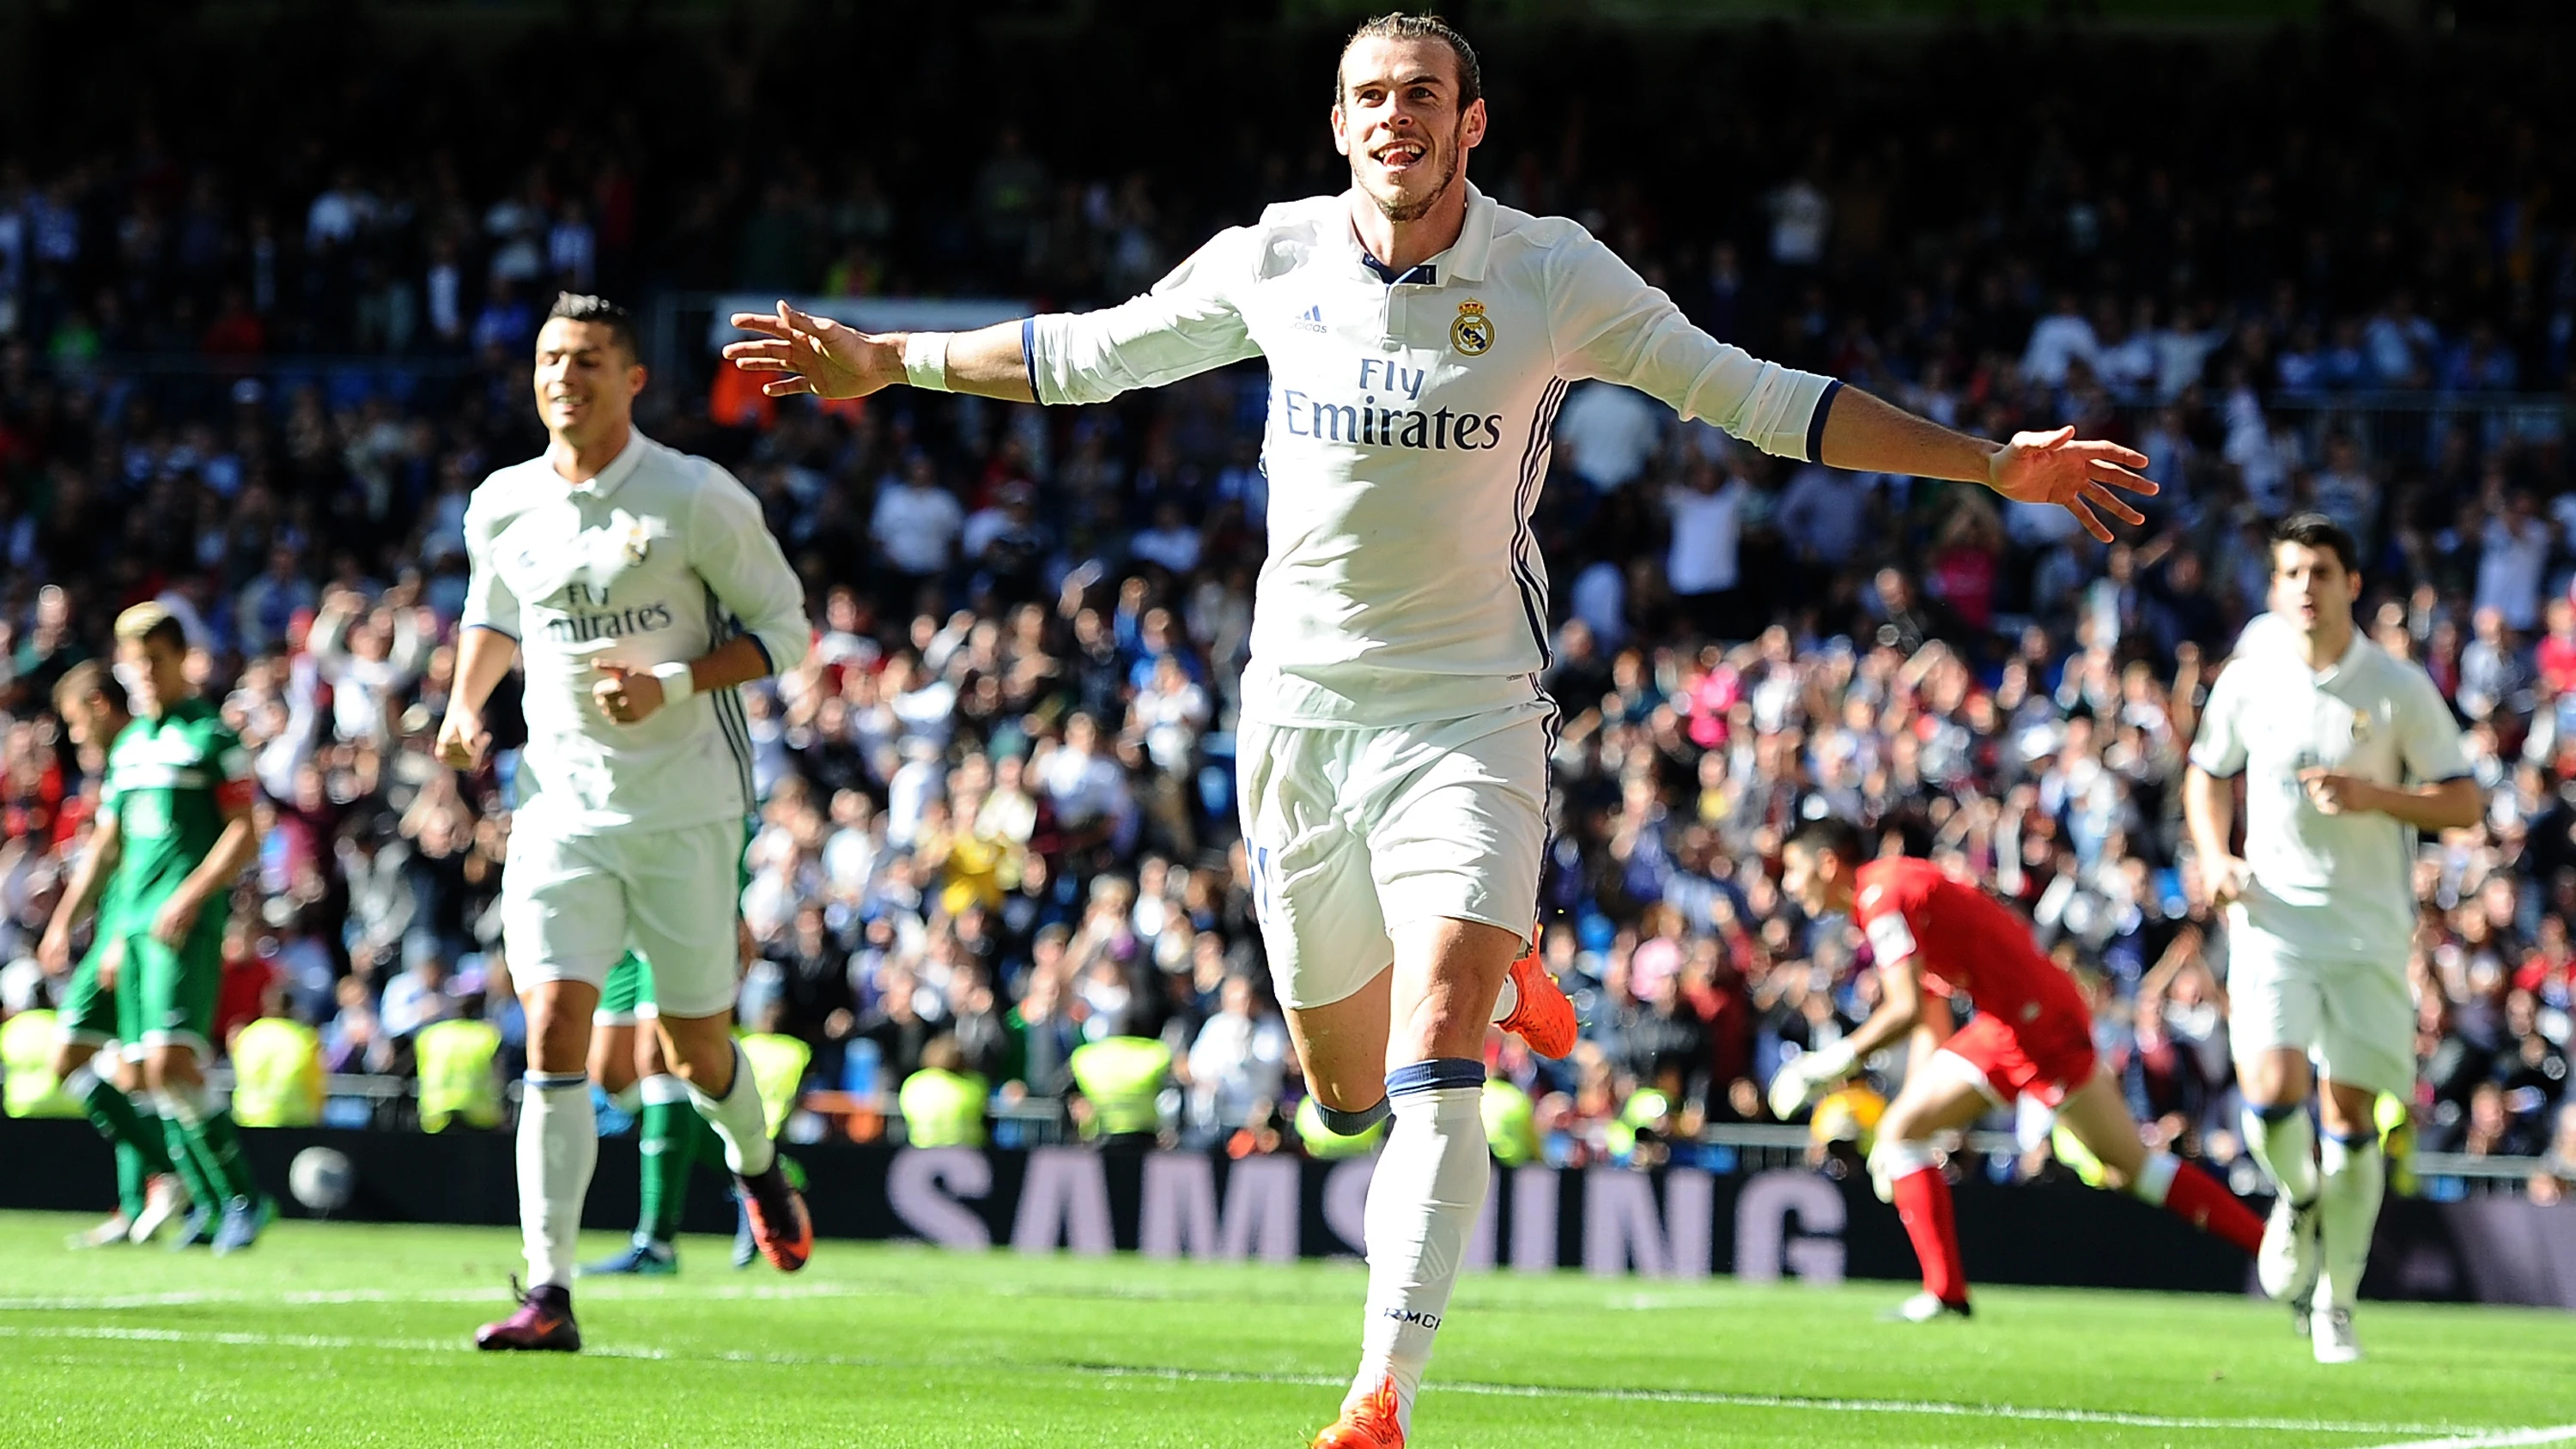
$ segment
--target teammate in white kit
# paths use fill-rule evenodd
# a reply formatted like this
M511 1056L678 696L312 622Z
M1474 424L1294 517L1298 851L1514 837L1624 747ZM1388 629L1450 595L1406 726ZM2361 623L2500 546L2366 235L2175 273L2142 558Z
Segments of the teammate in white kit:
M2452 714L2422 667L2390 656L2356 630L2351 612L2361 587L2352 537L2319 513L2286 518L2274 532L2270 612L2249 624L2209 696L2190 757L2184 806L2205 889L2228 910L2230 1037L2247 1106L2243 1127L2250 1148L2280 1189L2257 1261L2264 1290L2289 1301L2321 1364L2360 1358L2351 1318L2383 1192L2385 1170L2373 1114L2379 1092L2410 1096L2415 1076L2414 1011L2406 974L2417 911L2411 859L2415 831L2474 826L2483 810ZM2245 851L2233 851L2234 778L2246 777ZM2316 1142L2307 1116L2312 1078L2322 1078L2323 1144Z
M551 440L544 456L497 471L476 489L464 518L471 571L452 700L437 743L442 760L459 769L478 765L488 740L479 714L516 655L524 664L528 732L503 883L504 942L527 1015L529 1061L518 1131L519 1192L530 1283L517 1312L477 1334L484 1349L578 1349L569 1293L579 1216L597 1154L586 1057L602 980L631 946L651 963L663 1052L720 1138L762 1253L786 1272L802 1267L812 1246L805 1206L778 1167L753 1077L728 1031L735 989L738 866L753 780L739 687L796 664L811 644L801 588L750 494L718 465L655 444L632 428L632 400L645 382L628 313L593 296L559 296L537 338L533 386Z
M1485 135L1486 113L1472 49L1438 20L1393 15L1362 25L1343 52L1330 123L1354 177L1347 193L1270 206L1255 225L1223 231L1143 297L1093 314L1040 316L968 333L870 336L788 308L734 320L759 338L726 349L774 395L859 396L898 382L1026 402L1090 403L1257 356L1268 360L1269 555L1259 577L1238 744L1242 809L1268 957L1312 1093L1345 1124L1393 1113L1365 1216L1371 1270L1361 1367L1323 1446L1401 1446L1421 1377L1487 1189L1489 1158L1480 1118L1483 1039L1512 982L1535 924L1553 707L1536 682L1547 661L1547 579L1529 526L1559 404L1573 382L1596 378L1633 386L1773 453L1851 468L1982 482L2013 498L2064 504L2107 539L2096 509L2137 522L2113 488L2149 491L2140 454L2059 431L1998 445L1949 431L1828 380L1765 363L1710 338L1576 223L1502 208L1464 181L1465 156Z

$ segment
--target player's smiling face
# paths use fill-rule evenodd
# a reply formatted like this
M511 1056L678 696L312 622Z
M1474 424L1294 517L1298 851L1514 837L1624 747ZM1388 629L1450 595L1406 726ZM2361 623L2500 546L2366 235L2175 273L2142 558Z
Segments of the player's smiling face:
M600 323L557 318L546 321L537 338L534 377L535 398L541 419L552 434L575 441L612 432L631 418L632 400L644 384L645 370L616 341L612 328Z
M1354 182L1391 221L1412 221L1423 217L1460 178L1467 152L1482 141L1486 124L1483 100L1460 105L1457 57L1445 43L1434 39L1400 40L1368 36L1352 45L1341 60L1341 99L1332 112L1336 148L1349 159Z

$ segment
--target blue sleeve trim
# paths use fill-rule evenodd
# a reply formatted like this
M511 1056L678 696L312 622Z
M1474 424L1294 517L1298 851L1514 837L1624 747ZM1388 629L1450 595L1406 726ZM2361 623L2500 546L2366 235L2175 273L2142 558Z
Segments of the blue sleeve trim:
M482 630L495 633L509 639L515 644L520 642L519 637L504 630L495 625L485 622L476 622L466 624L462 627L469 630Z
M744 634L759 652L763 661L765 673L772 676L777 673L773 655L764 642L755 634Z
M1822 463L1821 450L1824 431L1831 407L1837 395L1844 385L1840 379L1832 379L1819 397L1811 415L1806 438L1806 455L1809 462Z
M1023 320L1021 332L1024 363L1033 400L1043 406L1044 400L1039 388L1034 352L1034 315Z
M2474 781L2475 777L2474 772L2462 771L2425 782L2431 785L2444 785L2462 780Z

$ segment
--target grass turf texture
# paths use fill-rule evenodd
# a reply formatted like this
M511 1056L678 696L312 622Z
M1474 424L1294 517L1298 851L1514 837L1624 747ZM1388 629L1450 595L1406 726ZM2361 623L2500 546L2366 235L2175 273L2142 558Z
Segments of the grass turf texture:
M1334 1412L1355 1351L1363 1274L1358 1265L1202 1266L825 1242L803 1275L731 1271L721 1239L687 1239L679 1278L583 1282L575 1295L590 1350L580 1357L473 1354L471 1329L507 1309L504 1276L519 1265L514 1232L279 1222L254 1251L225 1260L152 1248L70 1252L61 1245L81 1217L0 1214L0 1444L620 1445L1299 1446ZM1461 1285L1414 1429L1417 1446L1531 1446L2260 1445L2381 1446L2455 1437L2493 1444L2563 1442L2526 1432L2576 1421L2576 1321L2550 1312L2370 1304L2360 1319L2370 1362L2340 1371L2317 1368L2277 1307L2232 1298L1996 1289L1981 1294L1977 1320L1920 1327L1873 1321L1905 1287L1864 1283L1834 1290L1482 1274ZM618 1238L592 1234L586 1257L614 1251Z

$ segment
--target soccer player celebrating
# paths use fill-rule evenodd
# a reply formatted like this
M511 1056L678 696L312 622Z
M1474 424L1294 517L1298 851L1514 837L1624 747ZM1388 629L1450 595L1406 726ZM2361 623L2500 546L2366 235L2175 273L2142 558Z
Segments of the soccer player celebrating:
M631 947L652 963L661 1047L720 1139L762 1254L786 1272L804 1266L813 1238L804 1203L779 1169L756 1086L728 1030L736 979L736 883L744 817L753 793L748 734L737 687L796 664L811 643L800 587L749 492L715 464L654 444L632 427L632 401L645 383L629 313L597 297L559 296L536 339L533 393L551 442L541 457L497 471L476 489L465 518L471 575L455 684L437 750L451 767L476 768L489 742L479 713L516 654L525 664L528 738L503 885L503 938L528 1019L529 1061L518 1129L519 1196L530 1285L513 1315L478 1332L483 1349L578 1349L570 1295L575 1237L598 1146L585 1061L603 980Z
M50 1069L114 1149L120 1206L113 1216L72 1239L79 1248L149 1240L192 1202L167 1148L167 1130L157 1115L147 1124L132 1095L140 1087L142 1044L134 1041L129 1057L117 1040L135 1029L120 1019L116 964L122 965L123 938L115 920L103 913L94 932L92 950L73 967L69 951L78 916L107 880L94 849L84 859L39 943L38 960L49 973L71 972L57 1013L63 1036ZM95 661L85 661L66 671L54 690L55 707L75 747L97 753L102 777L108 752L131 718L120 688L112 687L108 671ZM102 1057L113 1063L105 1076L97 1070Z
M2353 1362L2361 1356L2351 1320L2386 1180L2373 1111L2380 1092L2409 1097L2415 1079L2414 1010L2406 974L2417 910L2410 865L2415 831L2471 827L2483 811L2452 714L2423 668L2385 653L2355 628L2351 611L2362 587L2353 538L2321 514L2287 517L2273 534L2270 612L2249 624L2204 708L2185 783L2185 810L2204 890L2226 909L2231 1040L2245 1107L2248 1147L2279 1187L2257 1266L2265 1290L2288 1299L2319 1363ZM2234 777L2246 776L2245 849L2234 851ZM2306 1108L2317 1076L2324 1141L2317 1143Z
M1842 1041L1791 1060L1774 1078L1769 1096L1775 1116L1788 1117L1856 1070L1862 1061L1927 1021L1925 994L1974 997L1975 1015L1914 1068L1879 1123L1868 1166L1881 1197L1896 1204L1923 1271L1923 1290L1890 1315L1917 1322L1971 1313L1948 1187L1931 1143L2025 1094L2055 1111L2062 1125L2104 1164L2104 1182L2254 1253L2262 1236L2262 1222L2212 1177L2165 1151L2149 1151L2113 1077L2096 1061L2089 1009L2073 980L2038 950L2022 922L1995 900L1919 858L1872 859L1858 828L1830 817L1801 827L1784 846L1783 888L1813 917L1850 916L1872 948L1882 993L1879 1009Z
M251 1246L272 1210L243 1156L232 1120L207 1094L203 1076L222 971L222 946L233 884L259 849L249 755L212 705L194 696L186 674L186 636L177 619L156 603L131 606L115 620L116 676L132 699L135 715L114 737L89 846L40 948L57 961L66 955L71 925L98 900L97 984L114 990L119 1037L141 1058L142 1079L162 1120L166 1157L157 1160L137 1145L143 1164L185 1164L197 1203L181 1244L207 1239L219 1255ZM109 1129L141 1137L139 1120ZM95 1087L87 1099L97 1112L102 1096Z
M1344 193L1272 205L1254 225L1223 231L1142 297L1093 314L1039 316L963 334L868 335L788 307L734 319L757 337L726 348L775 395L862 396L894 383L1047 404L1091 403L1260 356L1271 372L1264 468L1273 484L1238 737L1241 806L1267 954L1311 1090L1345 1136L1393 1115L1365 1214L1370 1273L1360 1365L1338 1420L1315 1443L1354 1449L1404 1444L1418 1388L1487 1189L1490 1165L1479 1114L1483 1036L1496 1019L1551 1055L1571 1048L1574 1020L1555 984L1529 952L1544 843L1548 742L1557 710L1536 683L1547 662L1547 580L1530 525L1558 407L1574 381L1629 384L1772 453L1845 467L1980 482L2014 498L2065 504L2107 539L2093 508L2135 522L2112 488L2152 489L2128 472L2142 456L2063 431L1990 444L1920 420L1831 380L1762 362L1705 334L1578 224L1501 207L1464 179L1488 121L1473 49L1441 21L1393 14L1361 25L1341 54L1329 124L1353 177Z

